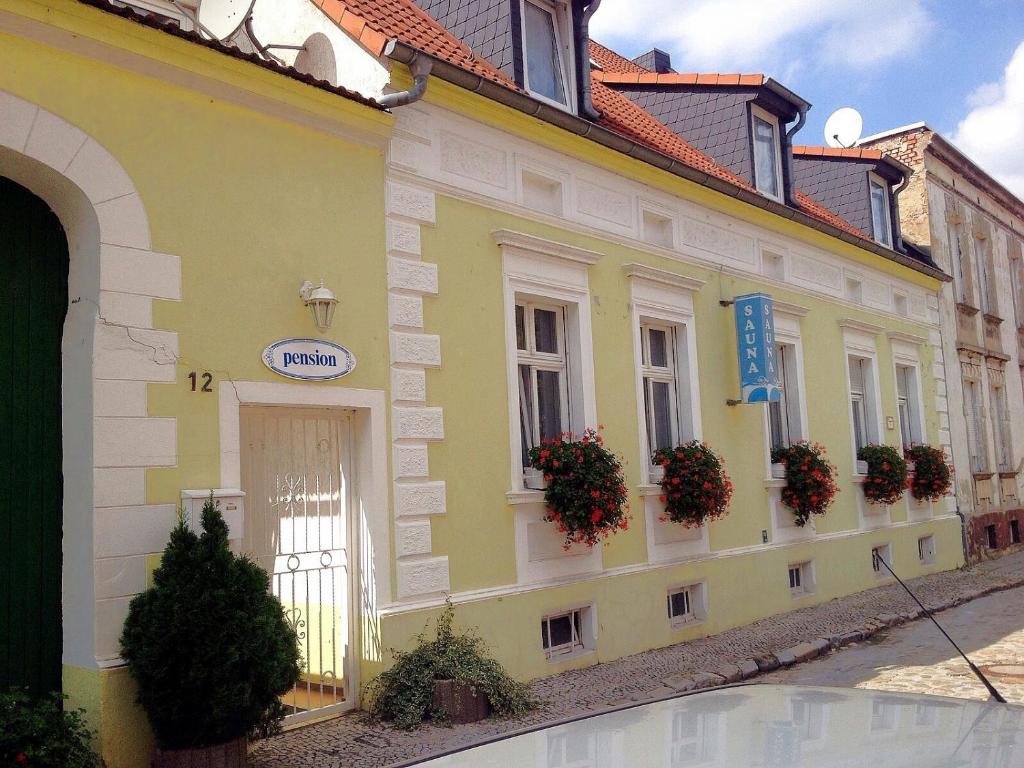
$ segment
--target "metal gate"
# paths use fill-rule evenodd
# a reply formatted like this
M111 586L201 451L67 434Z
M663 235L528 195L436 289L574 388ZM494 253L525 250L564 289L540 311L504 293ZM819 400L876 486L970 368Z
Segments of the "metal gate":
M293 720L322 716L332 711L350 708L355 702L351 672L354 623L352 615L354 578L351 513L352 483L351 413L341 410L276 407L243 407L241 423L242 457L242 485L246 495L246 523L242 545L271 575L273 593L282 600L288 619L300 639L304 671L301 682L283 699Z
M61 343L68 298L68 245L61 223L45 203L21 186L0 176L0 489L0 639L0 692L12 685L40 693L61 689L62 443L61 400Z

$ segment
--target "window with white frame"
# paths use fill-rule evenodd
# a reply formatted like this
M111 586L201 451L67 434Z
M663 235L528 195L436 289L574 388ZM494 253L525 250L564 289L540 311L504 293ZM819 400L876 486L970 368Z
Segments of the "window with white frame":
M792 722L803 741L816 741L824 736L825 709L822 702L795 699L791 701L792 715Z
M854 446L857 451L869 444L878 442L876 410L876 399L874 395L874 380L871 359L849 354L848 359L850 386L851 423L854 439Z
M543 764L547 768L594 768L599 765L598 750L598 743L595 732L590 730L583 731L572 728L560 730L546 731L546 741L545 758Z
M809 561L788 565L788 571L789 587L791 595L795 597L813 593L814 589L814 581L813 564Z
M697 583L669 589L667 597L667 608L669 621L674 625L704 620L706 616L706 609L703 583Z
M720 744L724 736L722 725L722 714L715 712L695 712L689 709L684 709L673 713L672 722L670 759L668 764L674 767L693 766L715 762L718 756Z
M957 303L966 303L966 288L964 282L964 258L961 245L961 228L959 223L950 222L948 226L948 234L951 268L953 277L955 298Z
M981 400L981 387L978 381L968 378L964 383L964 403L972 472L977 473L987 473L989 464L985 429L983 404Z
M566 25L566 8L563 3L544 0L522 0L522 24L524 43L523 48L524 56L525 86L532 94L550 102L566 107L571 104L571 78L570 51L567 46L572 37Z
M974 247L977 264L980 307L983 313L993 315L997 314L992 304L990 295L991 281L989 258L989 238L974 236Z
M889 185L879 178L872 175L869 178L873 238L877 242L888 247L892 247L892 225L890 213Z
M1005 387L994 383L991 387L992 419L993 432L996 454L997 468L999 472L1009 472L1013 470L1013 460L1011 436L1011 428L1006 397Z
M895 367L897 387L897 399L899 422L902 444L907 447L923 442L923 436L921 432L921 414L918 396L917 367L898 363Z
M757 107L752 107L751 114L754 161L754 181L757 190L770 197L780 200L782 196L782 176L778 121L773 115Z
M569 430L569 371L566 344L565 307L557 305L517 300L515 307L517 362L523 466L529 466L529 450L545 441L558 439L562 433Z
M645 321L640 325L641 343L641 369L649 451L652 455L658 449L676 447L689 436L689 429L680 413L679 382L679 368L677 364L677 328L671 325Z
M870 731L875 732L892 730L896 727L897 723L898 708L900 705L876 699L872 701L872 714L870 724Z
M581 652L590 647L587 638L590 628L590 607L582 607L544 617L541 622L542 646L546 656L549 660Z
M801 420L799 376L796 359L796 348L794 344L782 343L775 346L776 362L781 388L780 400L768 403L768 416L770 443L772 449L784 447L803 439Z

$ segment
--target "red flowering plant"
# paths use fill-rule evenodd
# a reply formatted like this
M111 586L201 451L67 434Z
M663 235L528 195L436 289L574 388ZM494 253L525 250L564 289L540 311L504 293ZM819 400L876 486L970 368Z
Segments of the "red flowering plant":
M663 467L664 475L660 482L663 492L660 498L665 505L665 514L658 519L680 523L687 527L699 527L709 520L720 518L726 514L733 491L733 486L723 467L722 459L704 443L694 440L684 445L656 451L653 456L654 463Z
M803 527L813 515L824 515L839 490L835 477L837 468L828 461L824 446L801 441L788 446L772 449L770 461L786 466L786 485L781 492L781 499L794 513L796 526Z
M596 429L586 429L580 438L565 432L558 440L546 441L531 449L529 455L531 466L541 471L547 484L545 495L547 510L544 520L558 524L559 532L565 534L564 548L568 550L573 544L580 543L592 546L619 530L628 530L629 514L628 496L620 460L604 446L603 439Z
M863 486L863 492L868 503L888 505L897 502L902 496L907 484L907 469L906 462L897 449L888 445L870 444L859 449L857 453L857 460L867 462L867 472Z
M914 498L923 501L938 501L950 492L952 485L952 473L942 450L926 445L916 445L905 450L905 459L914 463L915 467L908 481L908 486Z

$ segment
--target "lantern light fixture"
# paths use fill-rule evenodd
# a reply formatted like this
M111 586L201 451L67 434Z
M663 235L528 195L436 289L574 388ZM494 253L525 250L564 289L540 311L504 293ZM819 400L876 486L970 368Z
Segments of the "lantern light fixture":
M328 330L331 326L338 301L332 291L324 286L322 279L318 288L309 281L305 281L300 288L300 295L305 305L310 308L317 329L321 332Z

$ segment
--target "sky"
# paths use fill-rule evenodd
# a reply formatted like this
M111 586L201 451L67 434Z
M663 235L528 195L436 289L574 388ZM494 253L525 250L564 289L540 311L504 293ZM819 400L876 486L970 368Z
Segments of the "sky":
M1024 0L604 0L589 25L592 38L631 58L655 46L671 53L673 69L680 72L761 72L771 76L812 104L807 123L795 138L797 143L822 144L824 122L834 109L854 106L864 118L864 136L922 121L952 140L961 150L1020 197L1024 197Z

